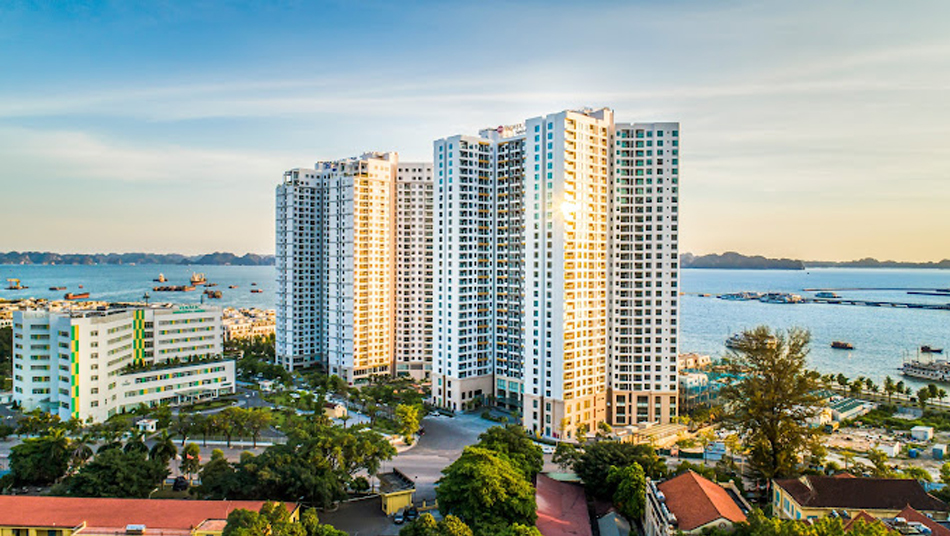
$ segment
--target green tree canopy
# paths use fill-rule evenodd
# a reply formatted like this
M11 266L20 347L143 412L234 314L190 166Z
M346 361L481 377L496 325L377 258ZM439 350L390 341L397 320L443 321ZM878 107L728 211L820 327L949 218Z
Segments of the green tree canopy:
M495 426L488 429L479 436L479 441L476 446L492 450L507 457L510 462L524 473L528 479L532 479L543 469L543 453L541 449L527 434L521 426L510 424L503 426Z
M14 485L43 485L52 483L63 476L67 471L71 455L69 448L69 441L63 430L55 430L48 435L27 439L22 443L13 447L10 454L10 467Z
M386 439L377 433L362 427L344 428L327 424L325 419L300 422L290 430L286 444L272 445L257 457L247 452L235 466L220 458L211 460L201 471L202 485L198 491L201 496L216 499L269 499L295 501L302 496L307 503L326 507L346 496L346 486L363 470L374 475L378 470L381 462L392 457L396 452Z
M421 407L416 405L400 404L396 406L395 413L400 435L402 435L406 443L410 445L413 443L416 432L419 430L421 415Z
M96 455L94 459L82 467L78 472L65 481L65 495L83 497L146 498L168 476L168 468L159 460L151 460L143 453L136 450L127 452L119 449L110 449Z
M438 481L437 496L440 512L444 515L455 515L471 527L476 535L493 535L498 533L499 529L515 523L534 525L537 518L534 487L526 480L524 473L495 451L475 446L466 447L458 459L442 471L444 476Z
M727 407L727 420L740 431L748 450L750 467L763 478L787 477L797 474L798 456L806 450L815 431L807 425L808 419L814 416L821 401L815 394L818 384L805 368L810 336L807 331L794 328L787 331L772 332L768 327L763 326L744 332L738 347L730 351L730 370L741 379L723 388L720 394Z
M613 497L614 488L608 481L608 474L611 466L624 467L636 463L641 467L647 476L656 479L663 477L667 472L665 464L657 455L654 449L650 445L616 442L618 441L603 441L586 445L584 452L575 465L575 471L581 479L589 493L600 498L609 499Z
M630 520L640 520L645 513L646 479L642 468L637 462L621 467L614 466L610 467L607 477L607 481L614 489L612 500L622 514Z
M431 514L424 513L416 520L406 526L400 531L399 536L473 536L472 530L462 521L458 517L451 515L446 516L443 520L437 522Z

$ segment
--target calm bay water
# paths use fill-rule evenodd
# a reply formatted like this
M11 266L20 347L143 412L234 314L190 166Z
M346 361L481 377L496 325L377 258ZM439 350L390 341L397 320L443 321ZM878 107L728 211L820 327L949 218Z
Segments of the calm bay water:
M839 269L813 269L804 271L683 270L682 278L681 319L681 351L722 355L724 340L733 333L763 324L776 328L803 327L812 332L811 366L823 372L841 372L850 377L867 376L880 383L887 374L895 377L903 356L915 354L918 347L925 344L950 349L950 311L935 311L837 305L805 304L786 305L727 301L695 294L719 294L746 290L789 292L807 295L804 288L950 288L950 271L933 270ZM7 278L18 278L31 289L18 291L0 290L1 298L30 297L61 299L65 292L78 292L80 283L93 299L112 301L139 301L147 290L155 302L199 303L201 291L160 293L150 290L159 283L152 281L162 272L168 279L167 285L186 285L192 272L203 272L223 293L223 299L206 301L224 306L273 308L275 301L274 267L208 266L6 266L0 266L0 283L5 288ZM905 291L837 291L841 297L895 302L944 303L950 301L947 297L908 295ZM830 343L834 340L848 341L856 347L853 351L831 350ZM265 292L256 294L250 292L255 282ZM67 291L48 291L50 286L67 286Z

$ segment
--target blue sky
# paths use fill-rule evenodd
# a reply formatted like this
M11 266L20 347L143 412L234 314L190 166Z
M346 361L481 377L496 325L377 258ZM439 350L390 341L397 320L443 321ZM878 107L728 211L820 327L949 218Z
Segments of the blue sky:
M0 6L0 250L207 252L215 250L270 253L273 249L273 189L285 169L371 150L397 150L403 160L431 159L431 140L568 108L611 106L623 121L679 120L682 124L682 251L713 252L727 250L815 259L870 257L923 260L950 257L950 35L948 2L372 2L5 2Z

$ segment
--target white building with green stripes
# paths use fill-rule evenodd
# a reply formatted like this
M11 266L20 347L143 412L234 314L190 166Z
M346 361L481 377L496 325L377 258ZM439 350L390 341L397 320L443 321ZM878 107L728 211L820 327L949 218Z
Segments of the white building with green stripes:
M57 414L63 419L76 418L86 421L102 421L115 414L130 410L140 405L183 404L235 391L235 362L222 358L223 348L222 312L220 308L200 305L178 305L67 312L36 310L14 312L13 321L13 355L14 399L26 410L39 409Z

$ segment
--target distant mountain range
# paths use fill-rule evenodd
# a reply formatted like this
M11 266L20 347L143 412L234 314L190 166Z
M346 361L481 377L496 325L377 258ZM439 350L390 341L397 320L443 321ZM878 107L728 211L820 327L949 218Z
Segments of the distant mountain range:
M149 265L220 265L257 266L274 265L275 259L273 255L246 254L242 256L224 252L190 256L178 254L131 253L87 254L60 254L48 252L9 252L0 254L0 265L95 265L99 264L120 265L136 264ZM809 268L829 267L846 268L913 268L950 269L950 258L936 262L921 262L881 261L871 258L849 261L805 261L793 259L743 255L736 252L727 252L722 254L694 255L686 252L680 256L680 266L684 268L707 269L759 269L802 270Z
M33 265L95 265L99 264L122 265L136 264L191 265L229 265L250 266L273 265L275 260L273 255L259 255L250 253L240 256L231 253L217 252L209 254L189 256L178 254L131 253L89 254L60 254L48 252L9 252L0 254L0 264Z
M809 268L833 267L838 268L917 268L950 269L950 259L945 259L938 262L922 262L882 261L871 258L849 261L806 261L783 258L779 259L760 256L748 256L733 252L728 252L721 254L713 254L697 256L690 253L685 253L680 256L680 266L684 268L757 269L803 270Z

